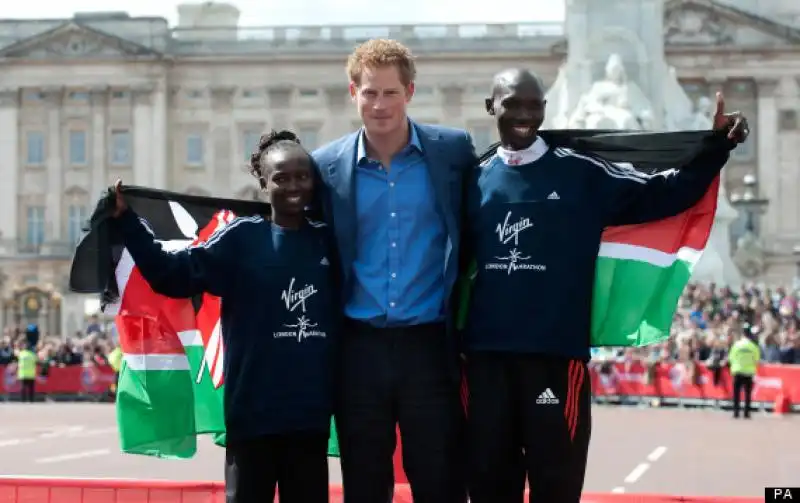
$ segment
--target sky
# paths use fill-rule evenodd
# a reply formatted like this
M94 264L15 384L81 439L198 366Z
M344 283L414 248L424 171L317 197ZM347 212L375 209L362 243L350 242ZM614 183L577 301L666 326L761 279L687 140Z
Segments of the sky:
M564 14L564 0L535 0L528 2L516 0L401 0L234 0L230 1L241 10L240 26L317 25L335 24L474 23L534 22L562 21ZM168 0L43 0L5 1L0 16L5 19L68 18L76 12L105 11L125 11L134 16L155 16L167 18L172 26L177 22L177 5L184 2Z

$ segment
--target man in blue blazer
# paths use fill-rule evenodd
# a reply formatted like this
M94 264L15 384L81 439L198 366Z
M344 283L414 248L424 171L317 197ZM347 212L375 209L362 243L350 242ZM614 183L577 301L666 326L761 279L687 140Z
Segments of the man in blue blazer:
M396 441L396 424L400 427L405 471L416 503L462 503L466 500L463 473L463 411L459 395L458 349L451 323L451 298L458 272L463 173L477 164L470 136L462 130L415 123L407 117L406 108L414 92L415 65L410 51L396 41L372 39L356 49L347 62L350 92L365 126L312 153L324 185L320 202L338 244L344 289L342 300L346 326L343 330L336 416L346 503L378 503L391 501L394 481L392 459Z

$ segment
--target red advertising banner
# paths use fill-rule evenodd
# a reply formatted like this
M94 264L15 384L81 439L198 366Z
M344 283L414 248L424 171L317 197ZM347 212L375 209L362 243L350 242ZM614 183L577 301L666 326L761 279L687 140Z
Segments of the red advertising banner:
M701 405L705 402L730 401L732 393L732 379L727 369L722 369L715 384L714 372L702 365L697 365L693 375L691 366L683 363L659 363L651 370L642 362L614 363L608 365L592 364L591 375L594 397L642 399L658 398L666 402L679 401ZM107 365L51 367L47 376L38 376L36 388L37 393L58 395L106 393L115 381L114 371ZM765 364L761 366L756 377L752 402L772 405L782 395L796 409L800 408L800 365ZM20 392L20 386L13 366L0 366L0 395Z
M115 383L115 374L109 365L74 365L63 367L50 367L47 377L38 375L36 385L36 393L57 395L82 394L95 394L107 392L110 386ZM16 370L13 365L0 365L0 372L2 379L0 383L0 395L20 392L20 385L16 377Z
M641 362L613 363L605 365L593 363L591 373L594 397L617 397L674 399L688 403L710 401L730 401L732 397L732 378L727 368L721 369L715 379L715 372L702 365L695 365L683 363L660 363L651 368ZM781 396L795 406L800 405L800 365L765 364L760 367L756 377L752 400L756 403L767 403L771 405Z

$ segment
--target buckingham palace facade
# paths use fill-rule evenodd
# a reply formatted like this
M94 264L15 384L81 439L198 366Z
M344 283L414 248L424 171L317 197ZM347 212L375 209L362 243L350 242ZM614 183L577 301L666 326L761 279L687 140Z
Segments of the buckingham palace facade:
M66 292L72 253L98 197L118 177L127 183L198 194L245 198L259 196L245 165L262 131L289 127L297 132L310 149L360 126L349 97L344 67L346 56L360 40L385 36L406 42L417 55L419 78L410 113L416 120L462 127L470 131L479 150L494 141L494 127L483 106L492 74L513 65L531 68L552 84L565 55L563 23L413 26L332 26L239 28L239 11L227 4L206 2L180 6L177 27L158 17L133 17L121 12L77 14L72 18L0 22L0 237L0 298L3 325L38 321L46 332L67 334L84 327L84 316L93 309L85 297ZM767 258L758 278L774 283L791 281L796 263L791 250L800 243L800 128L797 115L800 110L800 30L762 16L713 1L669 0L665 28L667 58L690 96L723 89L731 107L745 111L755 128L750 140L735 152L725 178L729 193L736 191L748 174L757 175L759 195L770 201L757 226Z

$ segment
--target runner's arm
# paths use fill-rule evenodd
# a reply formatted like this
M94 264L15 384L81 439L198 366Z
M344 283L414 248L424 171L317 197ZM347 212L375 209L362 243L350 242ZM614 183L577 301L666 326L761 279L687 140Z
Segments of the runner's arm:
M603 165L600 174L606 208L604 223L608 226L631 225L669 218L687 210L699 202L707 192L728 160L730 151L736 145L723 135L714 133L706 138L694 156L682 165L668 171L651 175L644 174L631 165L601 161Z
M118 227L122 234L125 246L140 273L155 292L173 298L188 298L207 292L220 297L229 291L235 278L230 269L237 259L235 242L242 223L253 219L238 219L216 232L205 242L176 251L166 251L155 239L153 234L133 210L127 209L117 219Z

